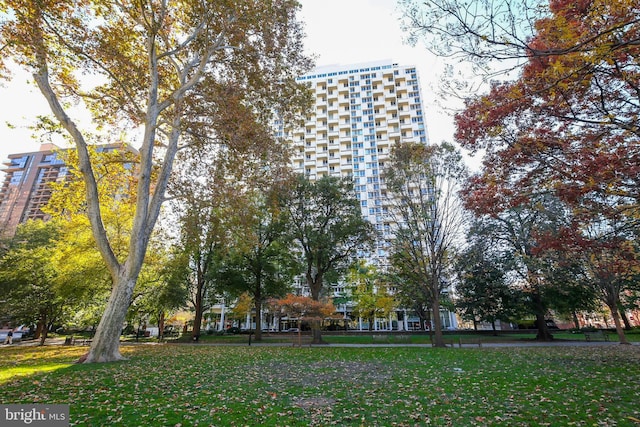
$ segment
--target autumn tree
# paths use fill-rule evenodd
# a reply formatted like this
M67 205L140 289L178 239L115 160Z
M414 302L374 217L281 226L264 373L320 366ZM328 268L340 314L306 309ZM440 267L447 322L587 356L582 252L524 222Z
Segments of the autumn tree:
M368 250L373 238L373 226L362 217L359 203L355 196L351 181L334 177L325 176L313 182L303 175L298 175L285 190L282 195L282 206L288 216L290 234L296 245L295 249L299 251L305 279L312 298L316 301L320 301L327 276L333 274L340 275L353 261L360 251ZM319 328L314 328L314 343L321 343L321 332Z
M606 94L603 86L591 88L610 99L622 100L620 90L629 93L637 92L637 79L632 79L635 73L634 58L637 52L638 22L634 3L626 0L613 1L591 0L577 2L558 0L542 3L536 0L494 2L484 0L464 3L452 0L402 0L400 4L404 15L403 26L409 42L415 44L422 42L434 55L454 59L468 66L472 72L487 81L515 75L534 62L542 63L549 73L540 84L539 89L556 93L560 97L567 94L565 83L573 84L582 92L589 87L590 82L605 82L612 78L623 84L614 86L617 93ZM451 89L475 89L469 83L468 74L459 67L452 74L453 84L446 83ZM572 111L596 125L600 121L589 112L577 108ZM605 106L594 103L592 107L597 109ZM569 103L579 98L565 100ZM628 113L623 117L632 118Z
M236 298L232 308L229 314L230 318L238 322L239 325L249 317L251 313L252 308L254 305L251 296L247 293L242 293Z
M147 1L135 3L128 2L16 1L4 1L0 9L4 17L0 27L1 67L10 59L30 72L56 118L76 145L86 190L87 211L96 242L113 279L113 290L87 358L86 362L104 362L122 359L119 349L119 335L145 255L149 238L158 218L176 153L183 142L184 131L215 135L215 117L219 110L209 107L203 116L199 106L215 107L222 98L220 88L226 86L241 94L245 104L261 111L261 119L268 120L274 105L282 105L282 111L288 111L284 104L298 93L295 77L309 66L301 45L302 32L294 14L299 6L295 1L267 1L203 2L187 0L172 3ZM118 259L104 229L97 189L97 179L87 149L93 137L70 116L69 103L82 100L97 122L121 136L140 129L140 151L134 220L125 261ZM96 76L92 82L79 80L80 75ZM151 174L156 166L159 173Z
M40 259L40 268L36 270L31 262L25 259L19 263L26 268L32 268L34 273L40 270L40 277L45 277L43 271L47 271L48 281L30 289L35 293L29 297L25 294L20 297L20 304L29 311L39 304L25 304L31 297L47 306L41 306L37 330L38 337L45 337L48 330L47 323L64 321L65 324L84 328L97 323L96 312L103 309L110 289L109 273L96 247L85 212L86 208L83 186L78 169L77 157L74 150L64 150L55 154L67 165L67 173L64 180L48 183L52 194L48 204L41 209L52 219L49 223L33 222L24 225L19 238L27 247L32 246L23 256L28 253ZM99 177L98 186L105 229L114 245L115 252L123 259L126 255L126 246L122 243L124 235L130 232L132 219L130 190L133 177L131 167L134 162L135 152L119 150L113 145L110 152L103 151L104 147L91 148L90 153ZM64 315L63 310L73 310L73 316Z
M298 327L298 335L300 338L301 327L303 320L312 323L319 323L330 316L335 312L335 308L331 302L327 300L323 301L308 297L291 294L289 294L284 298L279 300L271 301L271 306L275 311L279 311L291 320L296 320Z
M53 259L66 280L65 290L72 292L84 291L83 307L78 307L76 323L83 317L95 328L99 320L98 311L104 310L111 286L110 274L97 248L86 212L85 190L76 150L67 149L58 151L55 155L63 161L67 168L65 179L48 184L53 195L42 210L61 224L61 234L53 252ZM123 143L88 147L98 181L97 186L103 225L116 257L122 261L127 257L128 241L133 225L135 199L137 152ZM137 288L133 291L128 317L148 317L148 295L157 293L166 253L164 242L166 237L155 230L150 239L149 245L153 248L145 257L145 262L140 272Z
M409 27L417 31L416 35L432 34L440 40L438 53L457 55L480 66L497 65L514 71L509 75L501 74L508 81L498 82L494 73L489 93L469 96L463 111L456 115L456 141L471 151L485 153L482 172L473 178L468 185L467 200L476 212L491 213L506 212L523 204L529 204L546 194L552 194L563 202L573 217L572 225L555 233L557 249L570 252L572 243L586 238L585 232L596 224L604 224L610 235L618 235L638 228L640 141L640 46L638 39L640 24L635 3L628 1L589 0L577 2L554 0L547 6L525 2L484 2L464 3L437 0L426 3L423 7L412 1L405 2ZM608 243L592 242L595 248ZM544 246L554 246L548 240ZM496 71L495 66L484 70Z
M216 139L216 146L205 143L209 136L198 132L199 124L194 123L194 132L187 137L191 143L178 154L177 164L179 168L170 182L168 193L174 198L171 204L173 212L178 219L181 247L187 256L183 258L193 273L188 280L194 290L193 305L195 313L193 336L198 337L203 314L223 294L237 296L246 292L252 297L258 313L267 296L284 296L291 265L284 237L284 217L279 210L273 188L278 187L289 174L286 146L279 141L269 123L262 122L255 111L247 107L237 94L229 92L221 103L225 108L219 112L217 129L223 131ZM305 111L306 97L299 100L291 100L289 107ZM259 329L255 339L261 339Z
M363 260L359 260L350 268L346 278L346 282L350 288L351 300L353 303L353 315L367 320L369 330L373 330L374 323L376 318L388 318L396 306L396 302L390 291L387 281L384 280L384 276L378 273L374 266L369 265Z
M481 65L489 62L511 68L516 65L518 71L501 77L514 79L501 82L491 75L492 82L488 94L472 94L467 98L464 110L456 115L456 141L472 152L484 152L484 170L474 177L469 186L478 202L490 198L506 209L515 206L530 194L552 192L572 208L593 215L624 215L628 221L614 221L621 227L637 227L638 209L638 176L640 129L639 45L637 41L640 28L634 2L594 0L575 2L560 0L550 1L548 8L535 2L482 2L464 3L437 0L427 2L423 7L412 1L405 2L410 27L425 37L429 30L439 45L429 44L441 54L452 54Z
M41 210L60 224L60 237L52 253L53 259L66 282L64 289L70 292L82 292L82 307L78 307L77 314L85 319L90 325L95 327L98 323L111 289L112 283L109 271L97 247L88 216L85 190L76 150L68 149L56 152L56 157L63 161L67 168L67 172L63 180L49 183L51 196L46 206ZM128 247L127 241L133 227L134 205L136 151L122 143L108 146L87 147L98 180L96 183L104 231L111 243L115 256L122 261L126 259Z
M394 147L391 154L390 165L385 169L384 179L388 189L391 215L397 225L392 246L391 264L393 271L407 282L413 283L421 288L431 305L434 340L434 345L444 347L440 314L442 294L448 283L448 273L452 265L453 252L463 230L463 212L458 196L459 185L467 174L460 153L449 144L433 145L405 142Z
M582 280L598 297L601 302L609 309L619 340L620 344L630 344L624 332L624 326L621 319L621 311L624 311L621 302L625 295L633 291L640 269L640 259L636 251L635 242L618 233L614 233L609 229L600 224L586 230L583 238L573 239L570 243L563 246L574 258L580 260L585 273Z

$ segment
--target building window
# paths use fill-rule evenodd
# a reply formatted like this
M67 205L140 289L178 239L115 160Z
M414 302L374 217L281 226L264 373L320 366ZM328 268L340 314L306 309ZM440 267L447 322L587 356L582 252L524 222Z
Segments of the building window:
M13 185L17 185L21 182L24 171L15 171L12 175L10 180L10 184Z

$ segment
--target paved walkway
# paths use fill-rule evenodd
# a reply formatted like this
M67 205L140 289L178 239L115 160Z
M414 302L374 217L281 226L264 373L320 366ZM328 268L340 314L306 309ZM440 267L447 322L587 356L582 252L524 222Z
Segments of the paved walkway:
M494 342L483 342L481 347L485 348L502 347L560 347L564 346L585 347L612 346L620 344L616 341L598 341L559 340L548 342L526 341ZM310 347L342 347L365 348L402 347L431 348L432 344L382 343L371 344L351 343L329 343L321 345L313 345ZM166 342L162 343L154 342L130 342L128 341L121 344L126 345L163 345L167 344L176 345L211 346L247 346L248 342L228 343L214 343L210 342L188 343L176 343ZM250 346L263 347L287 347L292 346L292 342L252 342ZM0 348L6 348L14 346L38 346L41 340L25 340L23 341L15 342L11 345L1 344ZM48 338L45 343L46 346L64 345L64 338ZM477 348L480 346L476 343L466 343L462 341L462 348ZM453 347L460 348L459 342L454 342ZM632 346L640 346L640 342L632 342ZM304 348L309 345L303 345Z

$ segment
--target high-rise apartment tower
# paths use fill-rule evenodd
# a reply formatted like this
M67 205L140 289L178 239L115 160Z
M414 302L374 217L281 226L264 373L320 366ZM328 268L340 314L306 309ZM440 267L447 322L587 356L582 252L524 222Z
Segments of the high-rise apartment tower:
M56 154L58 148L53 144L42 144L39 151L11 154L3 164L3 170L5 174L5 179L0 190L0 232L5 236L12 236L19 224L30 219L47 219L41 208L49 201L51 194L49 183L66 179L68 169L64 163Z
M66 180L69 176L69 169L60 155L62 149L51 143L41 144L40 151L19 153L9 155L2 168L5 175L4 181L0 190L0 235L4 237L10 237L14 235L19 224L31 219L40 219L47 220L47 215L41 210L49 201L51 197L51 183ZM120 143L93 146L96 152L107 152L117 150L126 150L136 153L135 149L126 144Z
M380 235L373 253L368 261L378 265L384 265L387 259L392 228L387 210L385 189L381 179L392 145L410 141L427 143L427 138L418 73L414 66L400 66L390 61L383 61L343 66L330 66L318 68L306 75L299 77L298 81L309 85L313 92L315 101L311 116L307 118L304 126L294 130L288 135L293 141L294 147L293 165L297 172L306 174L310 179L316 179L326 175L352 177L356 194L359 199L363 216L373 223Z

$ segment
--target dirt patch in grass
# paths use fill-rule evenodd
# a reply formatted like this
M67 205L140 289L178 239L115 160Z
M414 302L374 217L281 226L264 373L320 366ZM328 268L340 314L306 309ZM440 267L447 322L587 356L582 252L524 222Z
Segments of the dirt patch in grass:
M331 406L336 403L335 399L324 397L310 397L306 398L302 398L294 400L293 405L303 409L322 408Z
M252 364L249 369L255 373L251 378L271 382L276 377L282 380L286 380L287 384L294 386L322 386L335 383L337 381L344 383L361 384L369 384L383 382L390 379L394 374L394 369L386 364L374 362L348 361L332 361L319 361L311 363L302 363L294 362L276 365L272 362Z

